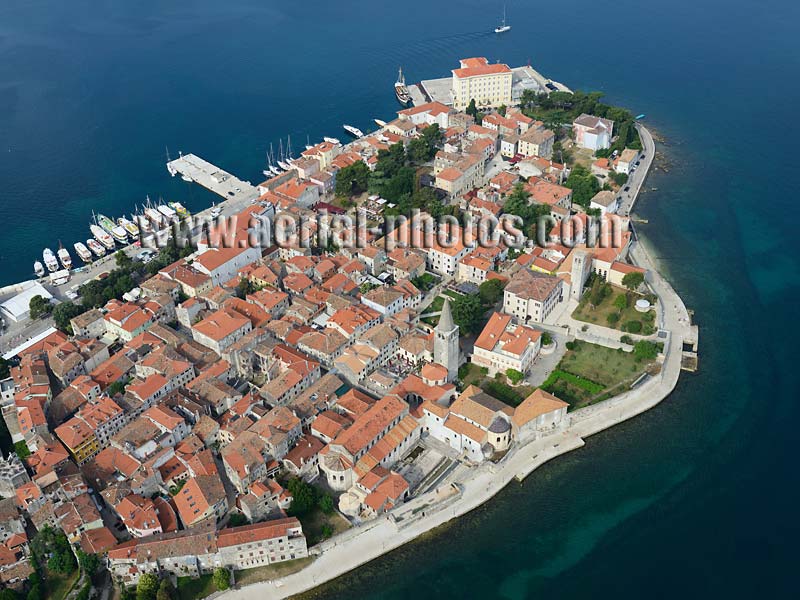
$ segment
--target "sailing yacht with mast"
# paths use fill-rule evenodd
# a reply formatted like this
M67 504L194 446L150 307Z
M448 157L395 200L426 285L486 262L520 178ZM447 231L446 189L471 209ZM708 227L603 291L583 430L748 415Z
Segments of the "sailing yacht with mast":
M507 24L506 19L506 6L504 3L503 12L503 16L501 24L493 30L496 33L503 33L511 30L511 26Z
M394 86L397 99L403 106L407 106L411 101L411 97L407 87L406 86L404 76L402 71L402 67L399 68L398 78Z

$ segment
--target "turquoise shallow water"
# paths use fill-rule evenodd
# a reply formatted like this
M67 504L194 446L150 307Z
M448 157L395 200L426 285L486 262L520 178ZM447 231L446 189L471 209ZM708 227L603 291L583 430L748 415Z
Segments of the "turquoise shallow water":
M655 173L638 209L642 231L663 258L663 267L701 324L701 372L684 378L668 401L639 418L590 439L585 448L554 461L469 516L318 591L323 598L487 597L584 597L589 593L634 598L680 596L792 596L799 483L795 460L799 267L794 224L800 211L794 192L800 60L795 31L800 9L790 0L679 0L647 3L622 0L610 6L579 0L569 6L508 2L512 33L499 37L488 33L501 9L478 2L328 3L312 0L295 6L254 0L114 3L7 0L0 7L0 217L0 279L3 284L26 276L43 246L85 238L90 210L120 215L149 194L179 200L194 208L211 203L211 195L168 177L163 163L165 148L195 152L255 182L267 144L290 133L297 148L320 135L340 135L344 121L364 128L396 110L390 87L400 63L411 81L445 75L461 56L481 55L515 64L527 63L575 88L604 90L611 101L630 106L665 137L670 173Z

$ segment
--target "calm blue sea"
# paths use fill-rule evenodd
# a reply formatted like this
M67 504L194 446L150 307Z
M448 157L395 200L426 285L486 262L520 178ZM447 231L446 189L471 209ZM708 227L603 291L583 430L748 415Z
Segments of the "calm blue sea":
M799 261L795 234L800 205L796 197L800 51L796 33L800 6L795 0L696 0L547 3L507 2L512 32L499 37L490 32L503 11L501 2L411 0L401 3L307 0L301 3L260 0L194 1L4 0L0 12L0 284L27 277L43 247L85 239L92 210L118 216L150 196L180 201L195 209L211 204L211 194L167 176L164 153L194 152L256 183L268 144L290 135L296 149L323 135L342 136L342 122L369 129L372 117L388 118L396 108L391 87L400 64L410 81L446 75L461 56L480 55L517 65L527 63L575 88L605 91L609 101L628 106L665 137L669 173L654 174L639 209L641 229L663 257L662 265L702 325L700 373L683 378L671 399L638 419L590 439L585 448L550 464L461 521L337 581L315 595L326 598L552 597L575 598L596 594L630 598L724 596L735 598L793 596L800 487L796 458Z

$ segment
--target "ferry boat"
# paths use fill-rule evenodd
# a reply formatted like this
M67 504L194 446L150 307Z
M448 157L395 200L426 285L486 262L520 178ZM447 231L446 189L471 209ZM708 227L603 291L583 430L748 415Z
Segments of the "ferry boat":
M166 219L168 223L176 219L177 215L176 211L171 208L168 205L162 204L157 207L157 209Z
M359 129L353 126L345 124L343 127L346 131L356 138L360 138L364 136L364 133Z
M132 216L134 223L138 228L141 236L152 231L153 227L151 221L144 215L136 214Z
M60 247L57 253L58 258L60 262L64 269L68 270L72 268L72 260L70 254L66 248Z
M92 254L90 250L81 242L77 242L73 244L74 249L78 255L84 263L90 262L92 259Z
M103 246L108 250L113 250L115 246L114 238L100 226L92 224L90 226L90 230L95 239Z
M374 121L379 127L384 127L388 124L386 122L380 119L375 118Z
M394 86L395 92L397 99L402 105L407 106L411 101L411 97L407 87L406 86L404 76L401 67L398 74L398 78Z
M127 233L131 239L136 240L139 238L140 233L139 228L136 224L124 217L117 218L118 225L124 228Z
M59 266L58 262L54 254L51 249L45 248L43 252L43 257L44 263L47 268L49 272L54 272L58 270Z
M169 202L168 206L175 211L180 219L185 219L191 216L189 211L179 202Z
M336 145L340 144L340 140L336 138L332 137L325 137L322 139L326 142Z
M106 250L103 245L99 243L94 239L86 239L86 245L90 249L92 253L98 257L102 257L106 255Z
M38 260L34 262L34 271L38 278L39 277L43 277L45 274L45 269L42 263L42 262L38 261Z
M494 33L503 33L511 30L511 26L506 23L506 7L504 4L503 13L503 17L500 25L494 29Z

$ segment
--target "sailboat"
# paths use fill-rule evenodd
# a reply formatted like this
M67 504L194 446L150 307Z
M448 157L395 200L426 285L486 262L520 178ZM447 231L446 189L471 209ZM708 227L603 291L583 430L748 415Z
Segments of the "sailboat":
M402 71L402 67L400 67L397 80L394 86L397 99L402 105L407 106L411 101L410 94L406 86L404 76Z
M269 152L266 154L265 168L262 172L264 176L269 177L271 177L273 174L271 162L271 156Z
M290 165L284 160L287 158L284 154L284 152L282 144L282 140L279 140L279 158L277 161L277 165L280 169L285 170L290 170Z
M511 26L507 24L506 19L506 7L504 4L503 11L503 18L501 24L493 30L496 33L503 33L511 30Z

